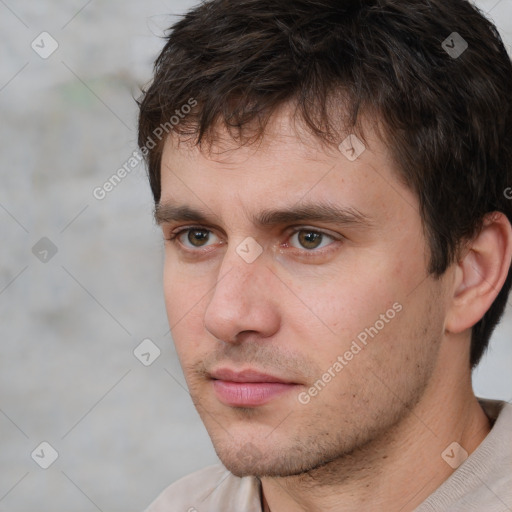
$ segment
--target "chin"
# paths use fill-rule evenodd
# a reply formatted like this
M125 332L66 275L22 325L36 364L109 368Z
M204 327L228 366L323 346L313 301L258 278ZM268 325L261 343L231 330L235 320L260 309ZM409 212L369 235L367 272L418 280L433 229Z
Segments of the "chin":
M253 476L261 478L264 477L286 477L303 474L311 470L310 466L304 467L304 458L300 457L295 460L283 454L276 453L274 450L272 454L263 453L258 447L251 443L247 443L238 449L222 450L215 448L218 456L225 467L234 475L240 477Z

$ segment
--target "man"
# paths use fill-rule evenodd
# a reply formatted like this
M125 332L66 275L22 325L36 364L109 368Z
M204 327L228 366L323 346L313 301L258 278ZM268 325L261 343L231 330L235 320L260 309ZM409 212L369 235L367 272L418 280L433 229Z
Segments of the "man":
M474 6L464 0L212 0L197 6L176 23L155 65L155 78L140 101L139 144L147 160L156 218L165 236L164 292L171 330L189 390L222 464L201 470L173 484L147 509L151 512L503 511L512 509L511 404L474 397L470 378L504 309L511 283L512 207L507 190L512 181L512 65L496 29Z

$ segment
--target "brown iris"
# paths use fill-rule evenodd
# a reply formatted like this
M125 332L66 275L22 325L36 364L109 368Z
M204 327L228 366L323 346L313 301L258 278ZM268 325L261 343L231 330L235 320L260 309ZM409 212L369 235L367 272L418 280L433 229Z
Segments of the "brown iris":
M207 242L209 238L209 231L202 229L191 229L188 233L187 237L189 242L194 246L199 247L203 246L203 242Z
M303 230L298 232L298 239L300 243L304 248L309 249L313 249L317 248L320 244L322 240L323 235L320 233L312 231Z

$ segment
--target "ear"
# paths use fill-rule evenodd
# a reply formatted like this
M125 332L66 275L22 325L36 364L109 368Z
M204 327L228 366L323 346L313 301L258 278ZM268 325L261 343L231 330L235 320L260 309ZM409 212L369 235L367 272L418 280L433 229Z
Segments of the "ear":
M447 314L445 325L446 330L453 333L460 333L476 324L491 306L506 280L511 262L512 254L512 227L506 216L500 212L492 212L485 216L482 229L477 236L466 244L463 255L456 265L453 286L452 302Z

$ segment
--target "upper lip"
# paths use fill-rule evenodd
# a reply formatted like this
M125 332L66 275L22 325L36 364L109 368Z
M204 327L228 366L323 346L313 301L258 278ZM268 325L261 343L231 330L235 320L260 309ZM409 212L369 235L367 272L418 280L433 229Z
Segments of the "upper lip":
M260 382L273 383L271 382L280 383L292 383L291 381L264 373L251 369L240 371L233 370L226 368L221 368L210 372L210 375L213 379L227 381L245 383L255 383Z

